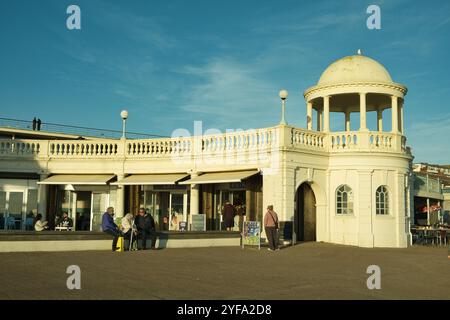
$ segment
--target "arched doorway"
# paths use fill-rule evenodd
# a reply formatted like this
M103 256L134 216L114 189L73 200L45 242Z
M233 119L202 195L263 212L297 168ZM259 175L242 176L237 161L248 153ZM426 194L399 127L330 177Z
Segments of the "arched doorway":
M295 241L316 241L316 198L314 193L310 185L305 182L300 185L297 190L296 195L296 208L294 222L294 229L296 237Z

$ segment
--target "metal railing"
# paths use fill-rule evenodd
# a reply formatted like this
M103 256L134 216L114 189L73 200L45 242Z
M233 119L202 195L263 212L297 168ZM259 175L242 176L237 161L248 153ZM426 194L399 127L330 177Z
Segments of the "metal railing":
M43 132L67 134L88 137L108 138L117 139L122 136L122 131L118 130L103 129L86 127L42 122L39 131ZM33 130L33 121L5 118L0 118L0 127L29 130ZM134 132L126 132L127 139L161 138L166 137L161 135L138 133Z

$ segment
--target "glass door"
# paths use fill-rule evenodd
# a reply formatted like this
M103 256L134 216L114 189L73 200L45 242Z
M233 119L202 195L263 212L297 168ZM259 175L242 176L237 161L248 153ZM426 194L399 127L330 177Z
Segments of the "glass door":
M103 214L106 210L109 204L109 195L106 193L96 192L92 192L91 203L91 231L102 231L101 227L102 223L102 216Z
M8 207L8 214L6 222L7 224L7 229L14 230L20 230L22 226L23 214L23 198L24 192L9 192Z
M184 195L183 193L171 193L170 196L170 219L169 230L179 230L179 222L183 221L184 215L186 212L184 204L185 204Z

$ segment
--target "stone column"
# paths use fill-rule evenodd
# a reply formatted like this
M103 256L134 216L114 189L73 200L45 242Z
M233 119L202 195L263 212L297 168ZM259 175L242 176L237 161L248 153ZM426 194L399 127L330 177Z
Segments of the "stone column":
M350 113L349 111L345 111L345 131L350 131L351 129L350 117Z
M73 230L76 230L76 217L77 199L77 192L73 191L72 192L72 204L71 213L71 217L73 220Z
M195 184L191 184L190 187L190 215L197 214L199 214L199 185ZM198 176L198 173L191 173L191 178L194 178Z
M391 96L392 118L392 131L393 133L397 133L399 132L398 127L398 98L395 96Z
M330 130L330 113L329 106L330 96L326 96L323 98L324 103L323 120L323 131L325 132L329 132Z
M400 113L399 115L400 119L399 123L400 131L403 135L404 133L404 102L405 101L401 100L399 105Z
M322 131L322 120L323 114L322 110L318 108L317 111L317 131Z
M383 130L383 120L382 111L383 111L382 109L378 109L377 112L377 130L380 132L384 131Z
M367 130L367 126L366 119L367 119L366 112L366 93L360 93L360 129L361 131L365 131Z
M124 204L125 198L125 186L123 185L117 185L116 201L114 209L116 218L124 216L124 212L125 208ZM124 174L120 173L122 174L116 174L117 176L117 180L120 181L124 178Z
M307 103L307 130L312 130L312 120L313 122L312 113L312 103L313 102L309 101Z
M48 185L43 184L39 184L38 187L38 213L42 214L43 218L43 220L47 220L47 203L48 189ZM41 174L40 177L40 181L41 181L45 180L48 176L47 174Z

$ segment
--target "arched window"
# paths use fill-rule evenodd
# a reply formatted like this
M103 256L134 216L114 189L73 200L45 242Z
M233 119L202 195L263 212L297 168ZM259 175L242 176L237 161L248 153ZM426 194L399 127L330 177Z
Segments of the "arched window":
M389 194L386 186L380 186L376 191L376 214L379 215L388 215L389 213Z
M336 213L339 214L353 214L353 195L352 190L349 186L345 185L341 185L343 186L338 187L336 191Z

